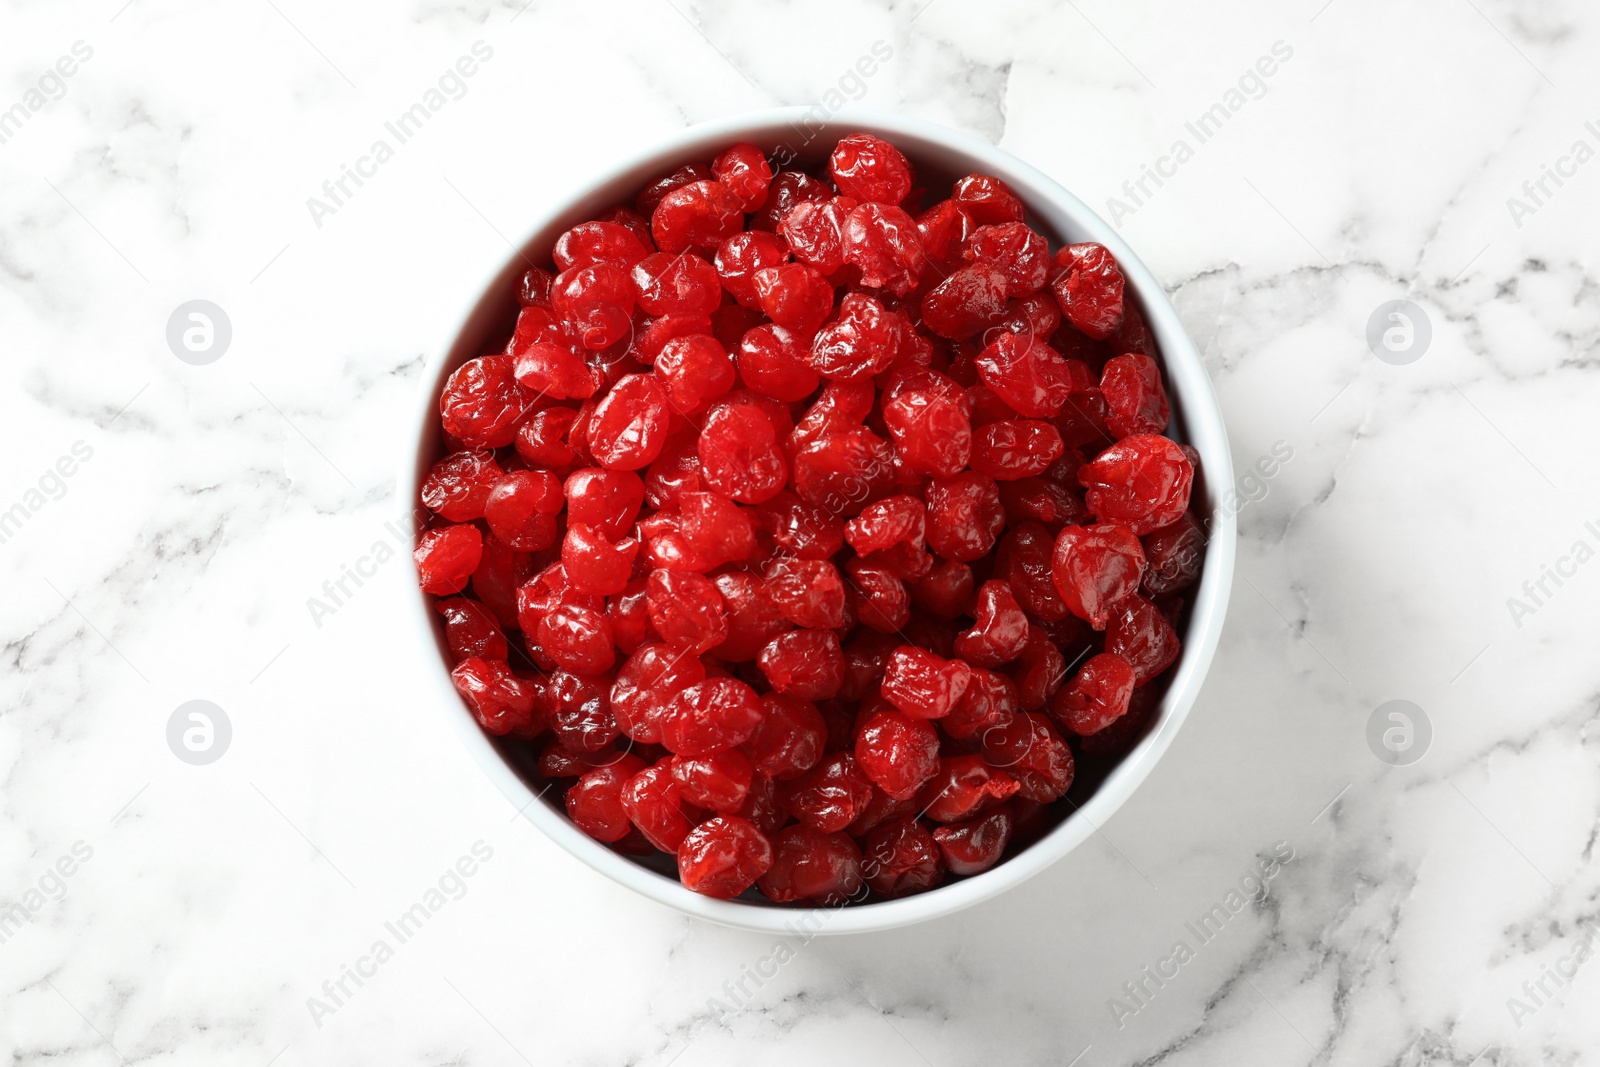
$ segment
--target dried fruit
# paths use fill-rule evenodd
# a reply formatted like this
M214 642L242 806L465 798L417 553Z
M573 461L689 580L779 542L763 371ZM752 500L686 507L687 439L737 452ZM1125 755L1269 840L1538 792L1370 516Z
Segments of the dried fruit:
M1138 588L1146 566L1142 548L1136 536L1126 527L1102 524L1084 527L1068 526L1057 536L1052 563L1052 574L1056 588L1068 609L1097 630L1104 630L1115 605Z
M1188 507L1194 471L1192 463L1181 447L1167 437L1151 434L1137 434L1123 438L1080 469L1078 479L1085 488L1087 505L1101 523L1120 523L1137 535L1145 535L1179 520Z
M706 756L740 745L753 734L761 721L762 711L759 699L750 687L732 678L716 677L688 686L673 696L661 718L662 745L679 756Z
M1066 728L1079 735L1095 734L1109 726L1127 712L1135 683L1135 670L1128 661L1116 653L1102 653L1089 659L1070 682L1055 695L1050 706L1051 715Z
M1052 282L1052 290L1067 321L1090 338L1101 339L1109 337L1121 323L1124 315L1124 278L1113 256L1104 246L1092 242L1065 246L1054 255L1053 262L1059 273Z
M690 889L715 898L730 899L739 895L767 873L773 862L772 846L757 827L745 819L734 816L718 816L700 824L687 834L677 851L680 880Z
M870 779L892 799L904 800L913 797L927 780L937 772L939 765L939 739L934 726L925 719L911 717L890 707L873 713L862 722L856 733L854 752L857 763Z
M718 181L694 181L673 189L660 199L651 216L651 229L656 246L661 252L675 254L694 248L713 249L740 230L743 223L743 208L738 192Z
M840 139L829 159L829 172L842 193L858 200L897 206L911 192L912 180L910 164L893 144L867 133L856 133Z
M854 840L843 832L823 832L804 824L794 824L780 831L772 840L772 862L767 872L757 879L757 886L768 899L778 903L803 903L823 906L840 905L855 895L863 884L861 852Z

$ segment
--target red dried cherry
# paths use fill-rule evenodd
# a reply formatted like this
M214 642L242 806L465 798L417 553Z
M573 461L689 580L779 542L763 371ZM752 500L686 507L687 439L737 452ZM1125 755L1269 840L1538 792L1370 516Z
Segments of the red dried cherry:
M713 577L713 583L723 598L729 635L711 651L719 658L729 662L753 660L771 639L792 626L766 592L764 581L757 576L741 572L727 572Z
M724 814L736 813L747 800L754 774L753 764L749 757L737 749L727 749L702 758L676 757L671 761L671 773L681 790L684 799L698 807Z
M749 821L768 838L777 833L789 820L787 812L781 805L777 783L758 772L752 779L750 791L745 803L736 815Z
M538 267L531 267L521 278L518 288L518 301L523 307L534 306L549 308L549 291L554 278L550 272Z
M1052 257L1058 273L1052 283L1052 290L1066 319L1077 329L1094 339L1103 339L1111 335L1122 322L1124 311L1124 277L1113 256L1104 246L1094 243L1080 243L1063 247Z
M784 805L793 817L807 826L824 833L843 830L859 815L871 798L872 782L852 755L844 752L836 752L824 757L811 771L779 787Z
M595 756L608 751L621 732L610 709L609 692L612 682L608 676L582 675L559 670L548 676L547 687L553 706L551 716L552 729L565 746L581 756Z
M751 229L769 232L776 231L781 221L796 204L805 200L828 200L834 195L826 184L800 171L782 171L775 175L769 187L765 202L750 220Z
M822 377L837 381L852 381L872 376L888 369L898 352L900 332L892 317L880 301L864 293L849 293L841 300L837 316L815 333L810 346L808 360L812 368Z
M715 337L701 334L674 339L665 345L655 363L655 373L665 387L668 400L679 413L689 414L699 411L711 400L725 393L733 387L736 373L734 360Z
M465 588L482 556L483 539L479 529L469 524L442 526L420 535L413 554L423 592L435 595L455 594Z
M506 629L518 627L517 595L519 586L531 576L533 571L532 557L528 554L515 551L491 534L483 539L481 558L471 577L471 591L495 616Z
M602 613L583 606L563 604L546 613L540 621L537 637L540 646L562 669L581 674L597 674L607 670L615 663L614 643L609 622Z
M531 722L535 698L526 684L511 672L503 660L474 657L463 659L451 672L452 683L486 732L496 735L504 735Z
M700 314L669 314L643 320L642 326L636 325L629 354L634 359L643 364L655 364L667 344L676 339L698 335L717 336L711 316Z
M1069 610L1097 630L1104 630L1115 604L1138 588L1146 566L1141 543L1125 526L1103 524L1065 527L1057 537L1052 564L1052 574L1056 588Z
M590 525L608 539L620 539L630 530L644 500L644 485L639 476L631 471L606 469L592 467L578 470L567 476L564 487L568 522Z
M1028 621L1009 585L1004 580L992 580L984 583L978 592L974 626L957 637L955 644L955 653L974 666L994 669L1011 662L1021 656L1028 639L1029 627Z
M1071 751L1042 714L1023 711L1004 725L988 729L981 737L985 758L993 766L1006 769L1019 782L1019 794L1022 798L1040 803L1048 803L1065 794L1073 782L1075 766Z
M651 216L661 201L669 192L694 182L711 180L713 176L708 164L694 162L683 165L669 174L655 180L644 187L635 199L635 206L639 214L644 217Z
M872 792L872 798L862 812L846 831L859 841L871 834L875 830L902 821L914 821L920 809L915 798L900 800L892 799L880 789L874 786ZM864 860L863 869L870 879L871 868Z
M597 840L614 843L627 835L632 825L622 799L622 793L629 780L645 767L643 761L632 755L625 755L613 763L586 771L566 794L565 805L569 817L586 833Z
M775 692L810 701L832 697L837 693L843 681L844 661L837 634L831 630L798 629L783 633L772 639L763 649L757 659L758 666Z
M1033 477L1012 481L999 482L999 490L1008 521L1015 523L1034 521L1055 529L1065 525L1080 525L1089 522L1091 517L1081 497L1065 486L1040 477Z
M550 292L553 311L572 326L573 331L586 349L597 352L628 338L632 328L632 316L635 303L635 289L628 269L608 263L598 263L566 270L556 277Z
M1134 685L1145 685L1177 661L1182 646L1173 627L1157 608L1142 597L1135 594L1125 598L1116 607L1106 629L1106 652L1120 655L1134 668Z
M844 523L821 508L805 503L789 491L783 491L758 506L757 511L761 528L780 552L804 559L828 560L838 553L844 544Z
M1018 602L1030 615L1047 622L1057 622L1070 614L1055 585L1052 572L1055 537L1043 524L1036 521L1023 521L1013 526L1002 541L996 557L995 574L1007 581Z
M1065 682L1068 663L1056 641L1040 626L1029 624L1028 636L1013 672L1018 685L1019 703L1022 709L1028 711L1040 711Z
M1000 481L1013 481L1042 474L1065 450L1059 430L1052 424L1042 420L1008 419L991 423L977 432L972 443L971 468Z
M1028 296L1008 301L1006 313L996 327L1014 332L1031 334L1039 340L1049 341L1058 331L1062 319L1058 303L1050 292L1039 292Z
M902 645L893 652L885 669L881 689L883 697L906 715L926 719L937 719L947 716L965 691L972 673L968 664L961 660L947 660L925 649L911 645Z
M764 268L780 266L790 259L790 251L784 239L775 234L758 231L745 231L728 238L719 246L714 259L715 268L723 286L740 304L750 308L759 308L759 303L753 275Z
M1170 419L1170 410L1158 365L1148 356L1136 352L1117 356L1106 363L1100 385L1108 409L1107 426L1119 439L1135 434L1158 434L1165 430Z
M829 159L829 172L841 192L858 200L897 206L911 192L912 178L910 165L902 153L891 143L866 133L856 133L840 139Z
M891 899L926 891L937 885L943 879L944 867L938 846L930 832L913 818L891 822L872 831L862 843L862 868L867 884L877 893Z
M844 249L846 262L860 269L862 285L886 290L897 296L905 296L916 288L927 263L915 221L900 207L877 203L862 203L849 213L844 226Z
M966 209L953 200L944 200L918 215L916 221L921 245L931 264L944 275L962 262L964 249L975 225Z
M922 718L913 718L897 710L887 708L875 712L862 721L857 731L854 750L856 761L869 778L891 798L903 800L912 797L939 770L939 737L932 724Z
M823 718L812 703L789 695L770 693L762 696L763 720L743 747L761 775L774 780L788 780L800 777L821 761L827 737L827 729Z
M603 597L621 593L628 584L639 545L636 540L629 538L614 542L607 539L601 531L581 523L576 523L568 527L562 546L562 564L572 589L580 593Z
M831 562L803 559L779 559L773 565L767 579L767 593L787 617L799 627L834 628L842 625L845 600L843 583L835 566Z
M1024 217L1024 205L1003 181L991 176L973 174L958 180L953 186L951 198L968 212L978 225L995 225L1007 222L1021 222Z
M1051 264L1047 243L1044 237L1021 222L1006 222L1001 224L979 226L968 239L962 255L969 261L983 263L1003 274L1006 279L1006 296L1020 298L1036 293L1045 285Z
M936 822L951 823L969 819L1015 795L1019 788L1017 780L1006 770L990 766L981 755L966 754L943 758L937 773L927 783L918 799L924 816Z
M531 406L531 395L524 390L513 374L515 359L504 355L488 355L469 361L452 373L445 385L440 402L441 424L446 433L456 438L467 448L499 448L511 443L517 423Z
M679 782L674 775L674 760L665 759L639 772L626 782L621 793L622 806L632 823L656 849L674 854L694 825L685 809L683 793Z
M583 358L566 345L558 342L537 342L518 355L514 366L515 380L540 397L555 399L585 399L591 396L601 387L600 375L588 365Z
M632 266L631 279L635 287L638 306L650 315L708 316L720 306L722 295L722 283L717 269L700 256L687 252L678 254L656 253L644 257Z
M1019 693L1015 682L1007 676L980 668L975 668L971 671L968 685L948 716L940 721L940 726L949 736L958 740L981 739L990 730L1007 725L1019 710Z
M852 197L835 197L824 201L800 201L780 221L778 229L795 258L814 267L825 275L835 275L845 264L844 230L846 220L859 203Z
M971 402L966 390L948 377L935 370L922 370L897 375L882 397L882 417L894 441L898 457L909 469L949 477L962 471L972 457L973 435L971 423Z
M1198 579L1207 538L1203 528L1191 512L1186 512L1178 521L1154 531L1143 538L1143 545L1148 564L1142 587L1146 595L1157 598L1189 587Z
M1005 523L1004 511L1000 502L998 485L993 479L976 471L969 470L948 478L933 478L926 491L928 547L946 559L967 562L984 556L993 548Z
M870 380L828 381L820 393L798 422L787 443L790 454L796 454L807 445L828 434L842 432L861 426L872 410L877 391Z
M676 755L692 757L706 756L735 747L749 739L761 722L762 710L759 698L749 686L732 678L714 677L687 687L673 696L661 718L662 744Z
M668 643L696 654L704 652L721 643L728 636L727 622L721 597L713 583L701 574L656 569L650 574L647 587L648 609L652 624Z
M922 501L913 496L899 495L876 501L864 508L858 516L845 524L844 536L854 550L863 556L878 552L900 543L921 547L925 540L926 507Z
M446 642L456 663L469 658L504 661L508 655L508 644L498 622L490 612L479 603L462 597L455 597L435 603L435 609L445 620Z
M733 191L744 211L754 211L764 204L773 175L772 169L761 149L753 144L741 143L728 148L712 162L711 171L716 180Z
M597 221L612 223L622 226L635 235L646 248L653 249L648 216L624 205L618 204L604 210L597 217Z
M660 453L665 443L668 426L668 402L661 385L650 374L628 375L618 381L596 408L587 435L590 452L600 466L610 469L632 471L648 466Z
M450 454L434 464L420 489L423 504L443 518L453 522L467 522L484 516L484 507L491 490L504 474L490 452L464 451Z
M824 833L802 823L783 828L772 840L773 861L768 871L757 879L757 886L767 898L777 903L805 903L824 906L841 904L855 895L863 884L860 848L846 833Z
M640 743L657 744L661 738L660 720L672 698L688 686L706 680L706 670L697 655L660 643L640 645L618 671L609 696L612 713L623 733Z
M811 337L827 318L832 308L834 295L833 287L815 268L803 263L790 262L757 270L753 276L754 289L760 310L774 322L805 338Z
M593 221L579 224L561 235L553 248L553 257L560 272L600 263L628 268L644 259L652 251L631 229L613 222Z
M957 341L965 340L997 324L1006 313L1007 280L1004 274L986 265L978 264L958 269L936 285L923 298L921 306L924 325L938 336Z
M651 216L651 228L656 246L661 252L675 254L694 248L712 250L743 228L743 210L738 193L717 181L695 181L673 189L662 197Z
M1091 657L1068 684L1057 692L1050 705L1051 715L1067 729L1081 736L1097 733L1109 726L1127 712L1135 684L1135 672L1131 664L1120 655L1108 652Z
M1079 482L1085 487L1086 504L1100 522L1123 524L1135 534L1143 536L1179 520L1188 508L1194 471L1192 462L1179 445L1165 437L1151 434L1136 434L1120 440L1078 471Z
M975 602L976 583L972 570L967 564L951 560L940 560L923 576L910 584L913 603L922 610L944 619L953 619L969 613Z
M753 328L742 336L737 355L739 377L749 389L787 403L792 403L804 399L816 391L820 377L807 361L808 352L788 329L770 323Z
M985 384L1002 400L1021 415L1040 419L1054 417L1067 402L1072 389L1068 365L1049 345L1031 335L1002 332L976 359L977 369Z
M647 599L647 582L643 579L633 579L625 586L622 592L608 598L606 612L608 619L611 623L618 650L625 655L630 655L655 634L648 618Z
M738 896L769 871L773 861L772 846L751 821L735 816L718 816L696 826L684 839L677 851L680 880L691 890L719 899L731 899Z
M1010 840L1013 827L1012 814L1005 809L971 821L936 827L931 834L938 846L945 865L953 874L968 876L981 873L991 868L998 862Z
M738 403L718 403L709 412L699 438L698 450L703 476L712 488L743 503L758 504L782 491L788 468L782 451L778 445L778 435L770 417L754 405Z
M548 548L555 542L557 534L557 516L565 503L560 481L548 471L518 470L506 473L488 493L484 505L484 516L493 535L515 550L533 552Z
M903 579L887 567L860 559L847 561L847 599L859 624L882 633L897 633L909 621L911 602L910 596Z

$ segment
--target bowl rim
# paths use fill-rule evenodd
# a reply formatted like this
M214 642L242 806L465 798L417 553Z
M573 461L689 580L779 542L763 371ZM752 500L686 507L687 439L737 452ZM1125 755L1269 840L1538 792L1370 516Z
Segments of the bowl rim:
M1235 509L1224 502L1233 482L1231 454L1221 409L1203 362L1162 286L1114 228L1055 180L1033 166L980 138L910 116L868 109L793 106L743 112L688 126L583 176L536 214L523 239L492 270L442 341L426 355L396 485L411 517L410 548L421 531L416 502L424 472L435 457L422 455L446 375L469 356L458 352L465 338L506 301L506 281L540 242L548 242L582 215L617 199L596 195L625 179L637 183L741 140L769 143L785 129L810 141L865 130L901 145L914 160L920 145L965 157L971 172L993 174L1006 182L1036 216L1060 215L1075 240L1094 240L1111 250L1143 308L1163 358L1175 417L1201 456L1212 531L1180 658L1153 728L1127 753L1086 802L1033 844L982 874L914 896L862 905L798 909L702 896L590 838L525 783L483 732L450 681L436 617L409 568L403 572L415 610L409 614L431 684L423 692L453 710L450 719L480 769L521 813L574 857L613 880L681 913L733 928L780 934L839 934L886 930L948 915L1016 886L1070 853L1103 826L1149 775L1190 713L1219 642L1231 588L1236 549Z

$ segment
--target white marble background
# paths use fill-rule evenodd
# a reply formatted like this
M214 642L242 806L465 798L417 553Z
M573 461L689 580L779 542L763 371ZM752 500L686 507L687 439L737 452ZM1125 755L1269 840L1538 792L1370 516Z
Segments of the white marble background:
M1598 530L1600 162L1587 162L1517 218L1506 203L1583 140L1600 149L1600 11L1579 0L1225 0L1214 4L1097 0L763 0L442 0L324 5L301 0L5 0L0 6L0 107L42 103L0 147L0 511L22 503L31 517L0 546L0 897L30 914L0 945L0 1048L12 1064L815 1064L1454 1064L1600 1064L1600 964L1554 983L1600 917L1597 565L1586 561L1519 620L1506 602ZM706 1005L772 950L771 939L692 923L600 879L515 817L422 700L399 616L406 565L393 561L319 629L305 602L386 533L400 443L423 357L553 190L645 140L722 113L843 94L972 131L1040 166L1100 208L1281 41L1293 57L1121 227L1175 298L1212 371L1241 470L1282 440L1295 454L1244 512L1232 611L1210 679L1176 745L1102 835L1024 887L952 918L892 933L810 941L729 1018ZM304 204L479 39L494 55L421 133L319 229ZM1107 1002L1157 960L1276 842L1295 851L1262 906L1242 912L1120 1027ZM450 903L332 1015L313 1021L307 1005L480 840L494 852ZM192 698L217 702L234 727L225 757L201 768L174 759L164 732L174 708ZM1434 739L1420 763L1389 768L1366 745L1368 716L1391 698L1424 708ZM200 297L226 309L232 346L208 367L178 361L163 337L172 309ZM1434 339L1412 365L1379 362L1364 339L1373 309L1403 297L1424 309ZM861 87L847 72L880 39L895 54ZM45 73L80 40L93 54L59 85ZM93 454L59 482L46 474L77 445Z

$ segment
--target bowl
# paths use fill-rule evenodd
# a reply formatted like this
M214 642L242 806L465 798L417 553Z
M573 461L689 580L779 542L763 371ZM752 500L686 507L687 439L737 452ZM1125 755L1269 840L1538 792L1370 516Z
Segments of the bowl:
M543 798L521 744L486 735L451 685L442 621L412 580L407 622L421 644L422 693L453 721L468 752L516 808L561 846L598 872L681 913L732 927L776 933L797 929L834 934L884 930L950 914L1013 887L1069 854L1117 811L1164 755L1195 701L1218 642L1228 601L1236 546L1235 516L1221 495L1233 482L1230 452L1221 411L1200 357L1160 285L1110 225L1044 173L978 138L906 116L864 111L793 107L752 112L695 125L584 178L569 195L552 200L517 250L505 258L425 367L397 486L414 510L420 486L439 450L438 403L447 375L509 329L516 313L515 286L529 262L545 262L557 236L616 202L629 202L646 182L692 160L708 160L731 143L754 142L781 164L793 160L808 167L825 159L835 141L852 132L867 131L897 144L923 175L942 184L971 172L1002 178L1029 208L1029 222L1056 241L1096 241L1113 252L1159 346L1174 416L1168 434L1197 448L1202 460L1192 510L1210 518L1210 539L1178 662L1157 713L1138 742L1053 829L986 872L907 898L832 908L797 908L744 900L725 901L702 896L682 886L671 871L655 870L590 838L569 821L560 805Z

